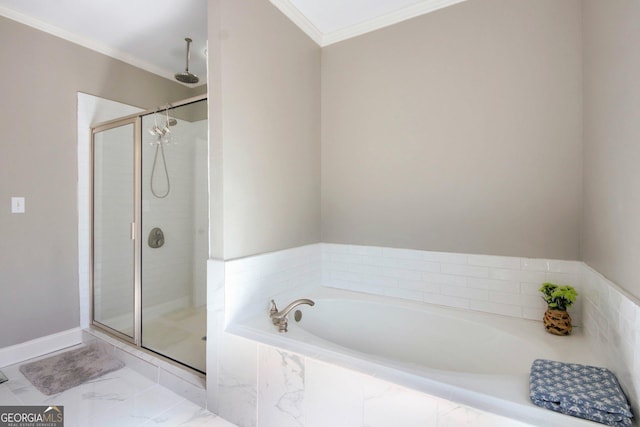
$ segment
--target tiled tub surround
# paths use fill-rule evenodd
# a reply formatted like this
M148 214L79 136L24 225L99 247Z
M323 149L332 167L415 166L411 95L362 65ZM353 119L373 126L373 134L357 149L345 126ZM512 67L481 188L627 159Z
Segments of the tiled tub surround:
M330 365L341 367L413 390L416 395L422 393L424 399L447 400L451 404L465 405L535 425L587 426L582 420L567 417L535 406L528 399L528 372L531 364L537 357L596 365L602 364L589 349L589 344L581 329L577 327L571 341L546 333L540 322L433 305L335 289L325 288L314 291L306 290L304 295L317 303L312 307L302 306L302 318L299 324L290 318L288 334L278 333L265 312L230 327L229 331L250 339L290 352L306 356L305 360L322 361ZM263 397L258 389L259 426L262 421L261 401ZM258 379L274 373L258 370ZM344 385L338 379L332 387L340 390ZM321 396L322 391L309 388L313 396ZM296 292L287 299L291 300L304 296Z
M525 426L526 424L453 403L447 400L433 397L366 375L317 360L264 345L257 345L257 366L260 373L257 388L259 421L258 425L286 427L366 426L371 427L414 426L453 426L488 427Z
M309 245L301 247L245 258L228 261L224 262L224 275L226 296L225 300L226 306L225 318L227 323L268 309L270 300L275 299L278 303L282 304L279 300L280 295L296 290L317 288L321 282L322 258L320 245Z
M224 339L227 349L220 359L220 415L242 427L262 426L295 427L357 426L378 427L419 426L462 427L490 427L523 426L527 424L422 393L313 357L305 356L226 333Z
M534 320L541 320L546 306L539 291L541 284L548 281L580 288L582 262L450 253L364 246L328 244L322 244L323 285L330 287L393 297ZM582 303L580 299L569 309L574 325L580 325L582 320Z
M640 363L640 301L627 293L587 265L583 265L581 287L582 291L584 328L593 348L602 353L602 357L606 360L606 366L615 373L629 399L636 417L636 425L640 425Z
M287 258L294 260L300 255L307 260L306 269L317 272L312 263L318 262L324 286L456 307L540 321L544 307L537 289L544 280L574 285L581 294L579 302L570 310L575 324L585 324L587 336L595 349L602 350L608 362L607 366L617 374L637 413L639 349L638 324L640 320L638 304L581 262L455 254L348 245L320 244L286 250ZM256 425L265 413L256 411L270 398L258 389L258 379L270 374L261 370L258 364L258 343L223 332L221 338L227 348L217 354L220 414L240 425ZM317 279L297 281L288 285L268 280L292 268L279 252L233 261L239 263L232 269L226 269L226 323L233 331L237 319L249 317L254 313L267 310L269 298L278 295L284 298L284 289L301 283L297 297L308 296ZM335 390L320 390L305 385L305 407L310 407L312 398L328 399ZM461 401L456 394L446 393L437 397L420 394L421 398L444 399L455 407ZM327 358L318 354L305 353L304 360L322 363ZM357 370L356 366L345 361L339 368L333 361L328 365L338 370ZM265 274L250 273L249 263L256 263ZM248 277L252 275L262 277L260 286ZM481 408L490 412L501 409L488 405ZM479 414L483 411L467 408L465 413ZM277 268L269 261L280 260ZM460 422L443 425L466 425ZM305 425L311 421L305 416ZM408 393L420 393L409 389Z

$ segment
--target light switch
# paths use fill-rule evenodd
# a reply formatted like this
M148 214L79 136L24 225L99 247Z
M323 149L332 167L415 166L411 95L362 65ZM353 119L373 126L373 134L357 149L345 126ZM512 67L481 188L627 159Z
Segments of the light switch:
M11 200L11 212L14 213L25 213L25 198L23 197L12 197Z

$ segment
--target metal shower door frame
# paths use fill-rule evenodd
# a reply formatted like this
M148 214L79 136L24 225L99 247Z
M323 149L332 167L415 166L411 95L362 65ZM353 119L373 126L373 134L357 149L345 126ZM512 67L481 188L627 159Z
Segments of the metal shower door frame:
M141 131L142 123L142 115L130 116L105 123L91 128L91 169L91 234L90 257L91 262L90 275L91 308L90 313L91 325L103 330L123 340L140 347L141 341L141 247L139 243L141 239L141 188L142 182L141 159L142 135ZM95 216L94 212L95 206L94 176L95 154L95 135L101 132L132 124L134 131L133 140L134 185L133 220L131 224L131 236L133 247L133 260L134 266L133 291L134 299L133 304L134 312L133 338L95 319L94 255L95 249Z

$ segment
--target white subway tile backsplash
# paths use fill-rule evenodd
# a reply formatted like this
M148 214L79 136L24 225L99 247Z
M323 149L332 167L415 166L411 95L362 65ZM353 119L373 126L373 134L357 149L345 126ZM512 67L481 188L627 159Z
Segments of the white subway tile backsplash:
M397 258L410 259L423 260L425 252L424 251L408 249L388 248L382 248L382 256L390 258Z
M521 266L522 270L557 273L576 274L580 274L581 270L581 263L574 261L552 260L523 258L521 261Z
M449 264L442 264L441 269L442 273L443 273L468 277L487 278L489 277L489 268L485 267L471 266L467 265Z
M332 253L329 257L329 261L342 262L357 264L364 264L368 256L348 253Z
M224 266L226 299L227 303L225 314L228 322L240 315L248 315L259 310L263 310L268 301L275 296L284 292L309 286L319 286L322 280L323 272L322 264L323 258L323 253L320 245L310 245L301 247L239 259L227 261ZM332 269L327 272L326 280L331 280L329 275L336 275L338 270Z
M582 271L582 263L574 261L550 260L550 272L571 274L580 275Z
M332 280L336 279L338 280L342 280L356 282L361 282L361 273L356 273L349 271L333 270L335 271L330 271L328 277Z
M422 276L420 271L402 269L400 268L383 268L383 276L391 277L399 279L414 280L420 280Z
M470 265L492 267L512 269L520 270L521 262L519 258L498 256L475 255L468 255L468 264Z
M329 244L323 243L322 245L323 247L327 247L329 253L341 253L346 254L351 253L359 247L359 246L355 245L337 244Z
M363 282L365 285L370 284L377 287L398 287L400 283L404 281L400 279L392 277L388 277L381 275L363 275Z
M510 280L522 282L532 282L541 283L541 284L545 281L546 277L545 273L539 272L520 270L500 269L496 268L492 268L489 275L493 279L506 280Z
M341 271L346 271L367 274L382 274L382 267L371 265L352 263L345 262L339 261L329 261L325 266L328 271L334 270Z
M640 394L640 372L636 363L640 357L640 341L638 337L640 318L640 301L621 290L617 286L583 263L582 268L582 280L585 285L585 290L582 296L583 318L587 336L590 338L593 348L603 353L610 367L616 375L623 389L629 398L634 412L638 413L639 408L638 401Z
M607 334L609 329L608 322L606 318L598 308L594 306L588 313L592 320L593 320L594 324L599 332L603 334Z
M429 283L434 283L446 285L463 286L467 285L469 279L463 276L459 276L443 274L435 273L422 273L422 280Z
M357 291L422 300L430 303L457 307L470 308L472 301L489 302L497 305L486 304L479 306L481 310L491 312L494 306L496 313L528 318L540 318L539 310L545 308L538 289L544 281L548 281L580 287L582 277L579 262L522 258L514 257L422 251L418 250L330 244L321 244L322 252L324 285ZM581 308L577 304L575 308L574 324L581 324ZM506 309L500 305L510 306Z
M467 264L467 255L465 254L438 252L423 251L419 250L395 248L356 246L351 246L351 251L354 253L366 254L371 255L376 255L388 258L394 258L419 260L427 262L463 264Z
M620 302L619 311L620 317L628 322L633 326L638 318L638 307L629 300L625 298Z
M575 286L580 284L580 276L581 275L577 274L550 272L551 273L545 273L545 282L550 282L555 283L561 285L568 285Z
M520 293L520 286L517 281L499 280L493 279L467 278L467 286L471 288L485 289L489 290L506 292L515 293Z
M380 247L364 246L360 246L350 245L348 250L352 253L362 255L382 255L383 253L384 248Z
M609 302L610 306L618 308L621 306L623 298L624 298L622 294L615 288L611 286L609 288Z
M432 262L425 261L418 259L412 259L392 257L376 256L368 257L367 256L366 263L371 265L408 270L430 272L440 272L440 264Z
M520 286L521 293L527 295L536 296L541 299L542 299L542 295L540 291L541 283L531 283L521 282L519 286Z
M336 261L326 259L323 261L323 265L326 271L352 271L354 265L346 262Z
M636 349L640 343L636 342L636 336L635 331L630 324L626 322L622 322L620 326L619 332L619 336L621 339L621 353L623 360L624 365L630 369L633 367L635 352Z
M486 290L478 289L447 286L442 286L441 291L442 295L464 298L474 300L482 300L484 301L489 300L489 292Z
M425 261L427 261L451 264L467 264L467 255L465 254L454 253L436 252L425 252L424 257Z
M521 258L521 269L528 271L536 271L545 272L550 271L550 260L543 259L539 259Z

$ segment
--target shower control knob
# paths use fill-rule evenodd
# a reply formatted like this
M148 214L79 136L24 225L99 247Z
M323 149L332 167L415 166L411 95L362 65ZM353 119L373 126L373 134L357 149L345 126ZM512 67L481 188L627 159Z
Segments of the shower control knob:
M154 227L150 232L148 236L148 246L152 248L159 248L163 246L165 240L163 231L158 227Z

